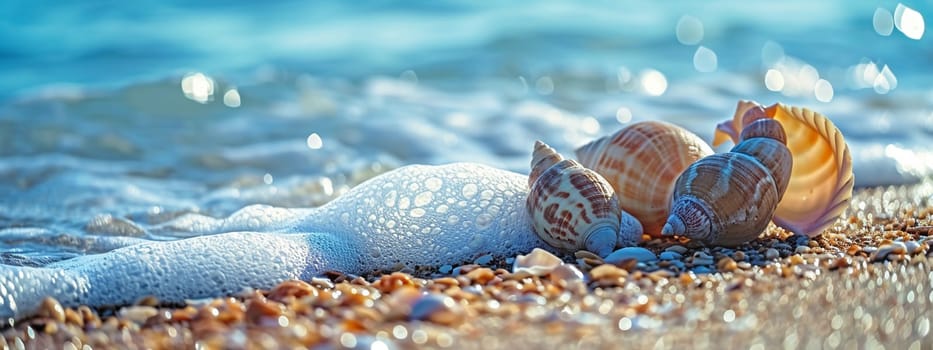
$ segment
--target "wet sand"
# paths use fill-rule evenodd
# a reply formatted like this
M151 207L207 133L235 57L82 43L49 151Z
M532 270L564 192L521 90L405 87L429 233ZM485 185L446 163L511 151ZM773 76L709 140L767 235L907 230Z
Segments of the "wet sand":
M191 301L186 305L161 305L154 299L140 300L136 305L110 309L64 308L48 298L39 316L6 325L2 331L5 348L286 348L301 347L386 349L405 348L685 348L730 348L753 349L792 348L844 348L933 349L933 269L929 266L933 259L933 183L919 185L858 190L844 218L819 238L797 237L773 226L757 240L736 248L704 247L680 240L651 240L641 244L655 256L607 263L585 251L564 258L566 268L533 272L511 272L513 261L493 261L481 258L472 264L412 275L411 270L357 277L334 272L310 281L288 281L270 290L245 291L234 297Z

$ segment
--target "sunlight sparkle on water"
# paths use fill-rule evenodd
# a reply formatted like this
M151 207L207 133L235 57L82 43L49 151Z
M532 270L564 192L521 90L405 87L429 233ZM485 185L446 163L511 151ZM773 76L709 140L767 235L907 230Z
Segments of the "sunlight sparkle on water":
M677 39L681 44L688 45L694 45L699 43L703 39L704 33L703 25L701 21L695 17L687 15L681 17L676 26L676 33Z
M884 65L881 71L877 75L874 79L872 85L876 93L885 94L893 90L897 87L897 79L891 70L887 65Z
M784 87L784 81L783 74L779 70L773 69L769 69L765 75L764 81L767 89L776 92L780 92Z
M894 24L896 28L909 38L916 40L920 40L925 32L925 25L923 17L921 13L900 3L899 3L895 9L894 18Z
M238 92L236 88L231 89L224 93L223 98L223 103L227 106L233 108L239 107L241 104L241 100Z
M919 177L927 177L933 174L933 152L915 151L910 149L906 149L894 144L888 144L885 148L885 156L894 160L898 171L903 174L910 174Z
M713 72L717 70L718 62L717 56L715 52L708 48L704 46L699 46L696 51L694 55L693 62L695 69L700 72Z
M616 119L619 123L624 124L629 123L632 119L632 113L630 109L626 107L620 107L616 112Z
M833 99L834 93L833 86L827 80L823 79L819 79L816 83L814 87L814 93L817 100L821 102L829 102Z
M192 100L203 104L208 102L213 98L214 88L214 80L202 73L189 73L182 78L181 85L182 89L186 97Z
M308 147L313 150L321 149L323 145L323 141L321 137L316 133L311 133L307 138L306 142Z
M877 8L873 16L873 26L875 31L879 34L883 36L889 36L893 31L894 23L893 16L889 10L881 8Z
M771 91L780 92L786 96L814 96L816 87L823 88L821 96L826 97L826 90L821 82L819 87L817 83L821 80L819 72L811 65L789 56L784 56L778 63L769 68L765 74L764 81L766 87Z
M552 78L548 76L544 76L537 79L535 85L535 89L539 94L544 95L551 95L554 91L554 83Z
M641 72L640 79L643 90L649 95L654 96L660 96L666 91L668 84L666 77L659 71L652 69L646 69Z

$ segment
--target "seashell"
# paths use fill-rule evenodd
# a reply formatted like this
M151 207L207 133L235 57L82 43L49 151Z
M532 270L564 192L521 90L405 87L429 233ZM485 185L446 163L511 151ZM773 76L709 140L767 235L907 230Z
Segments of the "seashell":
M532 159L532 170L529 178L530 188L527 200L527 209L531 218L533 228L540 238L555 248L573 251L585 249L603 256L611 252L617 244L621 218L617 199L611 186L598 173L585 168L575 161L564 159L552 148L537 140Z
M752 122L749 131L743 133L747 138L727 153L711 155L691 165L676 181L670 215L662 231L662 235L676 235L683 236L712 245L735 246L756 238L767 226L781 198L792 169L792 159L789 151L782 141L785 137L780 123L768 119Z
M538 248L534 248L531 252L526 255L517 255L513 264L513 273L518 273L522 271L528 272L530 275L539 276L546 275L563 263L563 261L558 257L545 250Z
M787 189L774 215L774 221L777 225L795 233L812 237L820 234L840 217L851 200L854 181L850 152L842 134L826 116L807 109L778 104L762 109L757 103L748 101L739 101L734 119L719 124L713 140L714 147L731 138L734 142L740 139L737 130L742 130L751 118L764 112L764 117L779 121L786 131L788 148L793 157L793 169Z
M597 172L608 180L619 197L620 207L637 218L641 224L645 233L654 236L660 236L661 230L669 214L670 201L675 180L689 165L706 156L713 154L712 150L701 138L687 130L669 123L654 121L646 121L632 124L611 135L595 140L577 149L576 155L582 165Z

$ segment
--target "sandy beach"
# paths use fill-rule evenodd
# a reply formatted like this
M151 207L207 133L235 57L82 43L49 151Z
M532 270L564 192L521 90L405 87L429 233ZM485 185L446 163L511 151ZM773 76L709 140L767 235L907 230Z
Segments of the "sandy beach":
M734 348L743 349L808 348L929 349L933 344L930 332L933 306L933 274L929 236L933 230L931 184L857 190L847 214L831 230L813 239L790 234L772 225L759 239L736 248L703 247L681 239L649 240L640 245L656 255L607 263L585 250L563 259L573 268L534 273L512 271L513 262L484 259L446 271L399 271L367 276L354 276L335 271L308 281L288 281L270 290L245 291L232 297L191 301L186 305L163 305L153 298L142 299L135 305L95 310L87 307L65 308L52 299L45 300L40 316L4 325L2 348L22 349L41 348L330 348L385 349L424 348L503 348L526 347L555 348Z

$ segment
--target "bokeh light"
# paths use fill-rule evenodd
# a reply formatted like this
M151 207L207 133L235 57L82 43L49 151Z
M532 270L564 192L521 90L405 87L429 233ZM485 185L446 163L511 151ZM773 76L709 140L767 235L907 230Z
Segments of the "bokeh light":
M699 46L696 51L694 55L693 62L695 69L700 72L713 72L717 70L718 62L717 56L715 52L708 48L704 46Z
M189 73L182 78L181 85L182 91L186 97L192 100L203 104L208 102L213 98L214 90L214 80L202 73Z
M909 38L916 40L920 40L923 36L925 29L925 25L923 17L921 13L902 4L898 4L895 10L894 17L894 23L896 28Z
M321 137L316 133L311 133L307 138L306 143L309 148L313 150L321 149L323 145L323 141Z
M660 96L667 90L668 84L666 77L659 71L652 69L646 69L641 72L640 79L643 91L650 96Z
M240 95L237 89L230 89L224 93L223 98L223 103L227 106L233 108L239 107L241 104L241 100Z
M694 16L684 15L679 20L676 27L676 35L677 39L681 44L688 45L697 45L703 38L704 34L704 30L702 22Z
M883 8L877 8L874 14L873 19L873 26L875 31L879 34L883 36L889 36L893 32L894 24L893 16L890 11Z

